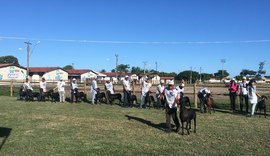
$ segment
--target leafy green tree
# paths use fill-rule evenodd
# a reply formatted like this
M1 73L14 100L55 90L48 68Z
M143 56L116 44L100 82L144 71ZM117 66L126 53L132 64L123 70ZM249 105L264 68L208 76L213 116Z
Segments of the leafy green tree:
M19 65L18 59L16 57L9 55L8 56L4 56L0 57L0 64L12 64Z
M195 83L198 79L199 81L200 75L198 72L194 71L192 71L192 74L190 70L185 70L187 71L183 71L179 73L176 77L177 80L183 80L189 82L190 82L190 78L192 77L192 83Z
M244 69L240 72L240 76L254 76L258 73L257 72L253 70Z
M123 73L127 73L129 70L130 66L127 64L121 64L116 67L118 68L116 68L118 72Z
M230 74L225 70L218 70L218 72L213 74L215 75L214 76L219 79L220 79L220 80L229 76Z
M71 65L67 65L62 68L65 70L74 70L74 67Z
M260 62L259 65L259 69L258 69L256 77L257 79L261 79L263 74L264 76L266 74L266 70L264 70L265 62Z
M131 69L131 73L133 74L137 74L140 75L138 74L143 73L143 70L139 67L132 67Z

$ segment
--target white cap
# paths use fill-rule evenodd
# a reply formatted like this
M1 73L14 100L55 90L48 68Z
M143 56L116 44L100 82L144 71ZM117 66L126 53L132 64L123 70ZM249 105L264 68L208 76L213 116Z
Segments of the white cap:
M185 86L183 82L181 85L183 88Z
M127 76L126 74L125 78L129 78L128 74Z
M244 77L241 79L245 80L248 78Z
M74 78L71 80L76 81L76 79Z
M234 81L237 79L233 78L230 80Z
M163 80L161 80L160 83L163 84L166 82Z
M174 85L174 82L173 81L169 81L168 85Z

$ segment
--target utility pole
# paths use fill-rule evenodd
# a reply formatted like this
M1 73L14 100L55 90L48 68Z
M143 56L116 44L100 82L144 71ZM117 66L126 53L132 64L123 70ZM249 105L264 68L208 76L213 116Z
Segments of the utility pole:
M222 74L221 79L223 79L224 71L224 64L226 63L226 59L221 59L222 69Z
M155 62L156 68L156 72L158 72L158 62Z
M146 69L147 61L143 61L144 67L144 75L146 71Z
M190 69L190 84L192 84L192 77L193 67L190 67L191 71Z
M116 73L118 73L117 70L119 58L119 55L117 54L115 54L116 60L116 65L115 70L116 74L116 78L118 78L118 74Z
M30 55L30 46L33 44L31 43L28 41L29 42L24 42L27 46L27 79L29 76L29 69Z

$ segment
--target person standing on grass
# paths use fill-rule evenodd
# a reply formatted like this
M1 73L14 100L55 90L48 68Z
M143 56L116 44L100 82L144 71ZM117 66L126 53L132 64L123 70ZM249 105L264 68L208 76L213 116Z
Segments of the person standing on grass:
M174 82L170 81L168 87L169 88L166 88L164 92L165 92L166 102L166 110L165 115L166 113L166 118L167 132L171 132L171 118L173 118L173 120L176 126L176 132L178 132L180 128L180 125L179 120L177 116L177 105L179 104L179 100L178 93L174 86Z
M261 97L257 92L255 84L257 82L253 79L249 81L248 90L248 94L249 100L251 104L251 112L250 116L253 116L254 115L256 106L258 102L258 97Z
M157 106L159 109L162 105L163 107L165 103L164 98L165 100L164 96L165 82L164 80L161 80L159 85L157 87L156 97L157 99Z
M129 78L129 76L125 76L125 79L123 81L123 86L124 100L124 107L130 107L131 105L130 99L131 95L131 88Z
M77 97L78 91L78 86L77 81L74 77L71 84L71 103L73 103L74 101L74 95L76 100L77 101L75 101L77 104L78 100L78 95Z
M150 93L150 89L152 85L149 80L150 79L146 79L142 82L141 91L141 99L140 108L144 107L145 109L146 105L146 100L145 102L146 97L147 97L151 96L149 95Z
M97 90L98 92L98 87L96 79L98 78L95 76L94 76L92 80L91 86L92 98L92 104L97 104L97 97L96 97L98 93Z
M45 99L44 95L47 91L47 84L44 77L43 79L42 77L42 81L40 82L40 86L39 91L40 89L40 95L39 100L42 101L42 100L45 101Z
M248 100L249 100L247 87L248 85L246 81L246 77L244 77L243 76L242 81L243 82L239 83L239 90L240 94L239 92L240 100L240 111L243 112L243 103L245 100L246 114L248 114L249 105Z
M60 102L64 103L65 101L65 85L66 85L64 81L62 80L64 79L60 79L60 81L58 81L57 86L57 90L58 88Z
M204 87L205 88L200 89L200 91L198 93L198 97L200 101L200 112L202 113L206 113L206 109L205 105L207 101L207 94L211 94L211 91L208 89Z
M112 81L112 79L109 80L107 80L105 84L105 90L106 92L105 93L107 101L107 103L111 103L113 101L111 100L109 95L114 94L114 87Z
M236 83L234 78L233 78L230 83L228 87L230 99L231 109L234 113L235 111L236 99L238 90L238 86L237 83Z

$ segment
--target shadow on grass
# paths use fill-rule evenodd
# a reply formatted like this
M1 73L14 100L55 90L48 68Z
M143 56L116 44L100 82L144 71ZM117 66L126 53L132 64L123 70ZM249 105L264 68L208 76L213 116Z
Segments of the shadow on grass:
M129 120L135 120L144 124L146 124L146 125L160 130L166 132L166 123L155 124L150 121L137 117L126 115L125 115L128 119ZM172 125L172 129L174 127L176 127Z
M0 152L2 148L6 141L10 135L12 130L13 129L9 128L0 127L0 141L1 139L0 144Z

